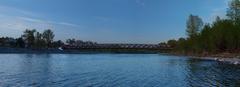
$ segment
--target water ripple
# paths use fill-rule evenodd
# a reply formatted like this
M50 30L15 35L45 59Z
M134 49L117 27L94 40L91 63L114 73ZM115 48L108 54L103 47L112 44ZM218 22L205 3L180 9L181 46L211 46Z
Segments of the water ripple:
M240 86L240 66L238 66L211 61L200 60L194 59L188 59L184 57L180 57L155 55L138 55L134 54L118 55L107 55L101 54L91 55L85 54L73 55L69 54L59 55L52 55L47 58L40 58L45 56L38 55L25 57L24 55L18 56L14 54L8 54L9 58L0 58L0 62L9 61L9 65L0 64L0 87L9 87L13 86L18 87L210 87L208 86L233 87Z

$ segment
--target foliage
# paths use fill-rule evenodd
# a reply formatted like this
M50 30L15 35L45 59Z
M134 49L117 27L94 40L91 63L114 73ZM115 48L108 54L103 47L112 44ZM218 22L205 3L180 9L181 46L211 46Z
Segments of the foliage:
M35 39L34 35L36 31L35 29L31 30L27 29L24 31L24 35L23 33L22 37L25 41L27 45L27 47L33 47Z
M16 47L23 48L25 47L25 43L23 39L20 37L21 38L17 38L16 43Z
M56 48L60 47L64 45L64 42L60 40L56 41L55 40L52 44L52 47Z
M187 21L187 28L186 33L187 31L188 36L192 38L192 37L197 36L197 35L202 27L203 26L203 22L201 18L197 16L191 15L190 15L188 20Z
M70 45L75 45L76 41L75 39L68 39L67 38L66 43Z
M175 40L169 40L167 43L168 45L172 47L176 47L177 45L177 41Z
M44 31L42 35L43 39L47 45L47 47L51 47L50 46L53 41L55 35L54 34L50 29L48 29Z
M229 9L227 11L227 16L232 20L237 21L235 22L240 22L240 1L238 0L232 0L229 4Z
M45 29L43 33L41 33L39 32L34 29L30 30L31 29L27 29L22 33L24 34L20 37L15 39L11 37L1 37L0 40L0 46L3 47L10 47L25 48L25 47L30 48L40 49L45 48L56 48L60 47L65 44L60 40L56 41L52 41L54 40L54 36L55 36L52 30L48 29L46 31Z
M39 32L37 32L35 38L35 45L34 43L35 48L42 48L46 47L46 43L43 38L43 34L42 34Z
M187 21L187 33L188 37L185 39L186 38L181 38L177 41L169 40L167 44L174 48L174 51L178 52L189 53L198 53L196 54L203 53L210 53L229 52L239 52L240 50L240 2L239 0L232 0L230 3L229 8L226 15L229 17L226 19L221 19L220 17L216 17L216 20L211 24L206 24L202 27L201 27L203 23L202 23L201 19L197 16L190 15L188 20Z

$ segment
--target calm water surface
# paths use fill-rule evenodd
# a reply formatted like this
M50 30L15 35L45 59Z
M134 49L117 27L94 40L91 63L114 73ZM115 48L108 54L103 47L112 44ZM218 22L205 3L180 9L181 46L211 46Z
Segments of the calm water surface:
M169 56L156 54L38 54L0 54L0 86L3 87L46 87L210 87L208 86L233 87L240 86L240 67L238 66L220 63L213 61L191 59L184 57Z

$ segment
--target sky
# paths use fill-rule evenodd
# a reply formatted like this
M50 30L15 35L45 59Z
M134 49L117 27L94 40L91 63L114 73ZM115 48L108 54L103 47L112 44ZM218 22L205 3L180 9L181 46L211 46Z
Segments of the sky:
M101 43L157 43L169 40L170 39L176 39L182 37L186 37L186 20L190 14L197 15L201 17L205 23L210 23L214 20L216 16L225 17L225 13L228 6L228 0L0 0L0 36L20 37L25 29L35 29L41 32L45 29L52 29L55 34L55 40L64 40L70 38L74 38L86 41L95 41Z

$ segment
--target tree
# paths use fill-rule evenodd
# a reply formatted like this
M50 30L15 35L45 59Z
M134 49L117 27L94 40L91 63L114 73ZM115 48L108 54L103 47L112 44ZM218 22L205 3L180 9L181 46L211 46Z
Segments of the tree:
M169 40L167 43L170 47L175 48L177 45L177 41L175 40Z
M84 44L84 41L80 40L76 40L75 43L76 46L80 46Z
M200 47L201 45L201 50L205 52L208 52L206 51L210 52L214 52L215 48L216 49L214 40L213 35L213 34L217 34L212 31L213 30L211 26L209 25L211 24L206 24L205 26L204 24L203 30L201 32L199 44L201 44ZM217 16L216 21L220 21L220 18L218 17Z
M55 47L56 49L56 47L60 47L64 45L64 43L60 40L56 41L55 40L52 44L54 48Z
M44 45L46 45L44 40L43 39L43 35L39 32L37 32L35 36L35 47L38 48L47 47Z
M231 0L228 11L227 10L227 15L230 19L222 19L218 16L217 16L215 21L211 24L205 24L203 28L203 24L202 19L197 16L191 15L189 17L187 21L187 28L186 32L189 37L185 39L183 38L179 39L175 45L176 42L173 40L171 40L167 43L172 46L176 45L175 50L173 50L179 52L183 53L198 54L202 54L204 55L210 53L229 52L239 52L240 50L240 0Z
M218 16L217 15L215 22L217 22L221 21L221 18ZM207 26L210 26L210 24L207 24ZM206 26L205 25L205 27L206 27Z
M197 16L191 15L190 15L188 20L187 21L187 31L186 29L187 35L191 38L192 38L196 36L197 36L203 25L203 22L201 18Z
M68 43L68 45L75 45L76 44L76 40L74 39L68 39L67 38L66 43Z
M169 46L168 45L166 42L162 42L158 44L160 45L159 46L164 48Z
M232 20L238 23L240 22L240 1L238 0L231 0L229 4L229 7L227 11L227 16Z
M186 39L184 38L179 38L176 43L176 45L174 49L172 50L177 51L179 52L177 53L185 53L186 50L188 46L186 44Z
M55 35L54 34L50 29L48 29L44 31L42 35L44 41L46 42L47 46L47 47L51 47L50 46L53 41Z
M0 39L0 46L4 46L5 44L5 39L6 38L2 37Z
M27 29L24 31L24 35L23 33L22 37L25 41L27 45L27 47L32 47L34 44L35 39L34 35L36 31L35 29L31 30Z
M25 47L25 43L23 39L20 37L21 38L17 38L16 45L17 47L24 48Z

